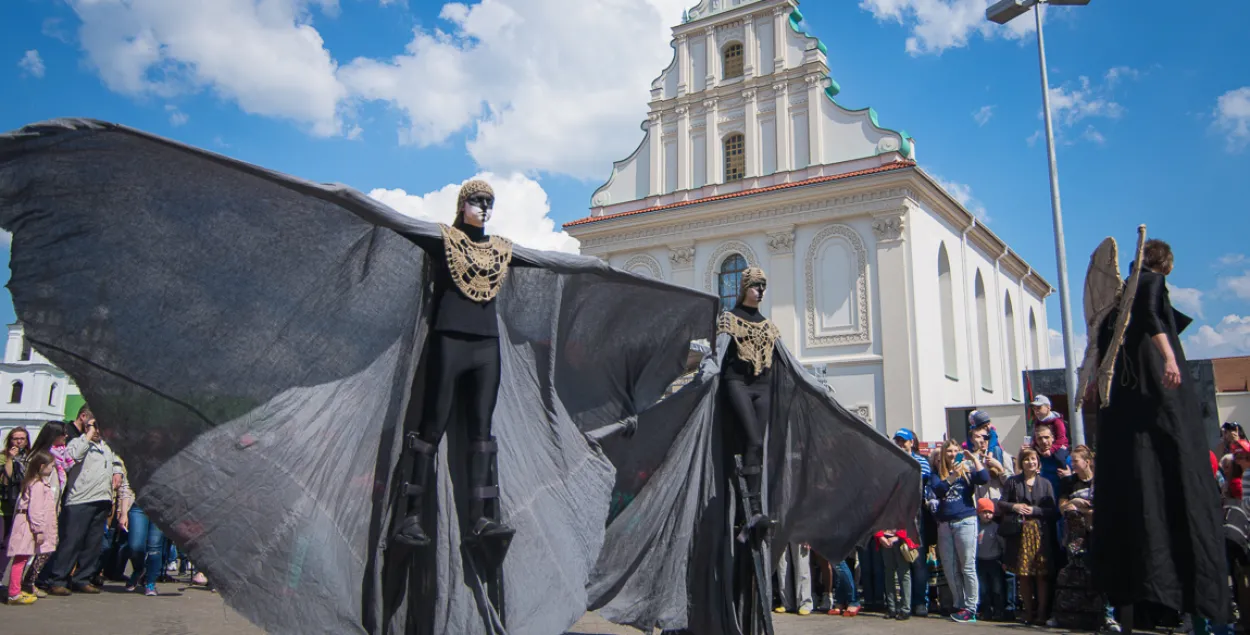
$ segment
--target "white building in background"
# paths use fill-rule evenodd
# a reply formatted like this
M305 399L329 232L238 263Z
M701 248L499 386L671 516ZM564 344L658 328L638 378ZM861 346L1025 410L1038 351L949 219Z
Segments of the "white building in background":
M848 109L835 100L840 88L829 76L825 46L806 32L795 0L702 0L673 31L674 60L652 84L649 116L642 142L631 156L614 164L610 180L593 194L590 216L564 225L586 254L599 256L615 266L720 295L725 308L733 302L744 267L764 267L770 282L763 309L780 328L783 340L803 364L833 387L840 402L885 433L907 426L931 442L947 432L947 408L1022 403L1021 370L1042 368L1049 359L1045 299L1053 290L1042 277L917 166L914 140L904 132L882 127L873 109Z
M64 372L32 348L25 338L21 324L9 325L3 361L0 365L0 431L0 444L9 430L18 426L27 426L33 441L39 429L46 421L65 421L66 399L80 394L78 388Z

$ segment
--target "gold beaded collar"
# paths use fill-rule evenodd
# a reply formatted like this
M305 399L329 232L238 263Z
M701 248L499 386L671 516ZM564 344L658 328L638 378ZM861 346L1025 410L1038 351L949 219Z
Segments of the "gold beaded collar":
M451 226L440 224L448 267L452 280L464 296L475 302L484 303L491 301L497 294L507 274L513 250L512 242L504 238L492 236L486 242L476 243L460 230Z
M732 336L737 346L739 357L751 364L755 375L758 376L771 367L775 343L780 334L778 328L770 321L766 319L760 322L749 322L726 310L721 314L718 323L718 333L727 333Z

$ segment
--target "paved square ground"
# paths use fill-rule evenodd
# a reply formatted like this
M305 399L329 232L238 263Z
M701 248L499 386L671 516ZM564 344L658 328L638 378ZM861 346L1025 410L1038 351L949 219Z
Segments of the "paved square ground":
M180 583L159 584L160 596L153 598L137 593L126 593L121 585L110 582L100 595L76 595L66 598L45 598L29 606L0 606L0 633L19 635L54 633L93 635L264 635L261 631L225 606L220 596L210 591ZM905 622L883 620L880 615L864 614L855 618L783 615L776 618L776 635L958 635L970 633L1062 633L1058 630L1032 629L1017 625L995 624L961 625L941 618L915 619ZM593 614L587 614L567 635L640 635L639 631L611 624Z

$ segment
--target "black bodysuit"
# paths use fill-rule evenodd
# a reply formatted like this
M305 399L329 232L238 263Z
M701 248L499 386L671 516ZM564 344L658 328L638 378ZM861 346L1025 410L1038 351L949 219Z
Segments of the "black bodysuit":
M722 374L727 398L741 426L745 443L743 462L747 466L762 466L764 436L770 415L771 379L771 368L766 368L757 376L751 362L740 357L736 340L731 339L725 358L725 368ZM749 308L740 304L730 312L749 323L762 323L765 319L757 308Z

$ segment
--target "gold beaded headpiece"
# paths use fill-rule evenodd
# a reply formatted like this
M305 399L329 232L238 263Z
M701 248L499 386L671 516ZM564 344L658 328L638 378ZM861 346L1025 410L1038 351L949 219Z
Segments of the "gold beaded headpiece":
M459 193L455 211L455 217L458 222L461 218L463 203L472 195L483 193L490 195L493 199L495 195L493 189L490 184L482 180L474 179L464 183Z
M767 278L765 273L760 267L748 267L742 274L739 293L739 302L746 296L747 290L751 287L757 285L767 285Z

